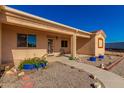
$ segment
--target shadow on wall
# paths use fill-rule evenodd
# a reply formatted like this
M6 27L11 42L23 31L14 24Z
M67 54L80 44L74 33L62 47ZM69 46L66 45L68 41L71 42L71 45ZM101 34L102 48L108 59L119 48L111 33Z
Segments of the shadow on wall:
M87 39L78 37L77 42L77 53L80 54L89 54L87 55L92 54L92 50L91 49L92 45L90 44L90 40L92 39Z

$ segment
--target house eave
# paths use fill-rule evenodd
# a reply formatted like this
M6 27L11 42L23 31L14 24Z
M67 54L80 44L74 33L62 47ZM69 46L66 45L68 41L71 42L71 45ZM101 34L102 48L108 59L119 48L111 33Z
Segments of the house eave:
M89 32L88 32L75 28L62 24L49 20L48 20L44 18L40 17L27 13L23 12L19 10L14 9L7 6L0 6L0 9L5 12L6 12L5 15L8 13L11 13L15 15L22 16L22 17L34 20L38 22L38 21L41 22L39 21L45 22L49 24L50 24L60 27L68 29L73 32L76 33L81 33L81 34L90 36L93 34Z

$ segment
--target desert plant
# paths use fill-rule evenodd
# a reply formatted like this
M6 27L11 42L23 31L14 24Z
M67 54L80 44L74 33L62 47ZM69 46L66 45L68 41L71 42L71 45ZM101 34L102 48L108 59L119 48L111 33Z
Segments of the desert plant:
M69 60L75 60L77 59L72 56L71 57L70 55Z
M18 68L20 70L24 69L23 68L24 64L33 64L33 61L30 59L26 59L22 61L21 62Z
M23 60L20 64L18 68L20 70L22 70L24 65L26 64L30 64L35 66L36 69L37 67L37 70L40 66L40 64L47 64L48 62L48 61L40 59L41 58L34 57L36 58L31 58Z

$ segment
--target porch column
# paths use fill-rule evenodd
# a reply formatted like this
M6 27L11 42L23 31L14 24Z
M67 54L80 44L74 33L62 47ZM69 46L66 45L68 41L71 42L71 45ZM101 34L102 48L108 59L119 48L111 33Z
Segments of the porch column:
M71 55L74 57L76 57L76 34L73 34L71 37Z
M0 22L0 65L2 62L2 24Z

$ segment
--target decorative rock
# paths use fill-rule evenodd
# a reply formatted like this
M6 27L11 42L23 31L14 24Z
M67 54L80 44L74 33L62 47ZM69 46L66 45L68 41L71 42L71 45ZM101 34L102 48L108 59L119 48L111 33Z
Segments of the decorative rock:
M26 74L24 72L20 72L19 74L18 72L18 77L24 76Z
M10 70L6 72L6 75L14 75L14 72Z
M81 58L77 58L77 62L82 62Z
M100 63L100 68L104 69L105 68L103 62L101 65Z
M102 88L101 84L99 83L101 82L95 82L94 85L95 88Z
M17 69L13 68L10 70L13 71L15 73L17 73Z
M5 71L7 71L11 68L9 66L5 66Z
M71 66L71 69L75 69L75 67L73 66Z
M95 76L91 74L89 76L91 77L89 78L96 79L96 76Z
M113 57L111 56L109 56L109 59L113 59Z
M110 61L109 64L110 65L113 63Z

